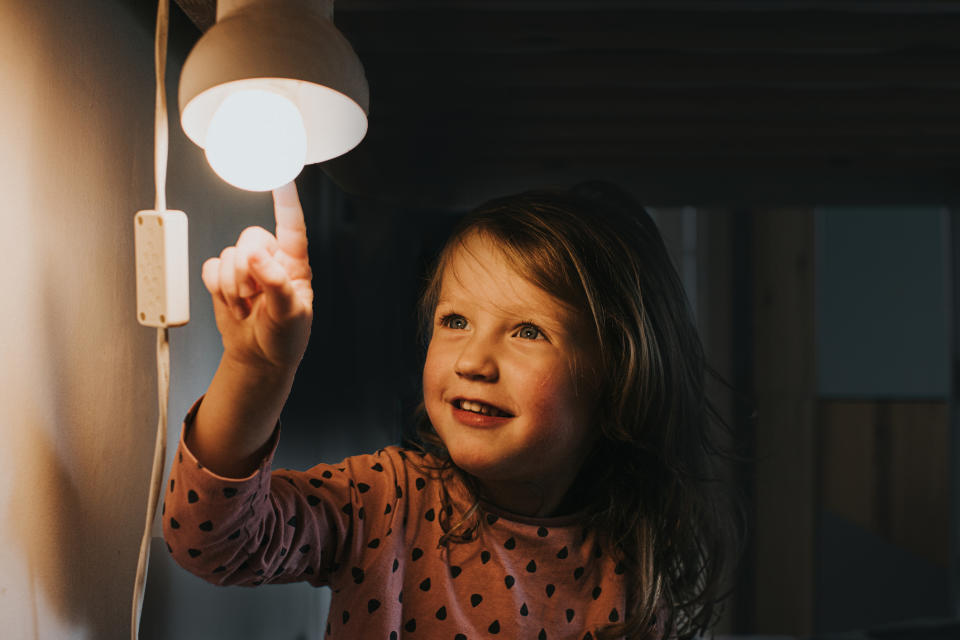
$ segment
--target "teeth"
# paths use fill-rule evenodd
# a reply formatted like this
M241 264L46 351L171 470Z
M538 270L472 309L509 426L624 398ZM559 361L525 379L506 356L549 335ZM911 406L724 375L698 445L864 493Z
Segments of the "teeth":
M490 416L505 416L506 414L488 405L466 400L463 400L459 403L462 409Z

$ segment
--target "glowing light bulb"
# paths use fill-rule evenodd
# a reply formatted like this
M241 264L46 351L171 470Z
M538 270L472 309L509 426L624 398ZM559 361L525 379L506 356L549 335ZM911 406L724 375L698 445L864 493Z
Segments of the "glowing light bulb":
M206 137L205 152L209 164L222 179L239 188L251 191L264 191L273 189L291 181L299 174L305 164L307 145L306 131L300 112L290 100L276 93L262 90L244 90L232 94L223 100L211 119Z

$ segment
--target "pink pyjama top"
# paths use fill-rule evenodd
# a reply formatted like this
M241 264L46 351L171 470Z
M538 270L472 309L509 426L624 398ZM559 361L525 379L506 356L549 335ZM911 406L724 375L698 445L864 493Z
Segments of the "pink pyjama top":
M371 640L415 639L470 640L481 638L591 640L599 626L622 620L625 609L625 575L616 561L600 549L592 532L584 530L579 517L531 518L509 514L481 502L478 528L471 541L439 543L442 534L441 520L456 523L476 501L451 469L441 474L428 468L438 463L431 456L393 446L369 455L352 456L337 464L320 464L306 471L271 470L272 452L250 478L225 479L202 466L186 446L182 435L165 491L163 523L168 550L182 567L209 582L222 585L255 585L301 581L333 588L326 637ZM445 486L453 509L443 512L440 494ZM188 413L183 432L189 428L200 402Z

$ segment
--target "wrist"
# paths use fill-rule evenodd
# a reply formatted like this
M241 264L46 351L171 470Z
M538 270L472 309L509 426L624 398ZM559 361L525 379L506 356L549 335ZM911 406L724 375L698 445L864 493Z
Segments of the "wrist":
M292 366L278 364L262 358L251 357L225 349L221 358L220 369L233 380L246 382L245 386L261 389L266 388L282 388L291 386L300 362Z
M292 385L295 370L236 358L225 352L196 416L188 443L195 456L213 471L227 477L243 477L254 471L269 447L269 441Z

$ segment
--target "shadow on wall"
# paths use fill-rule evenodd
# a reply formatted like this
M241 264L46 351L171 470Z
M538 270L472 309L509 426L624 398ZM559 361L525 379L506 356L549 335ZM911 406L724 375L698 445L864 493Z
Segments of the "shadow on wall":
M122 380L133 369L132 348L123 348L135 335L109 349L109 337L95 330L89 340L77 339L84 324L64 323L62 304L55 301L62 292L51 286L48 290L46 310L35 314L42 321L37 333L47 339L32 345L40 384L19 389L17 415L12 416L15 426L6 436L8 474L14 481L3 518L11 546L17 549L29 582L29 591L20 594L19 609L29 608L35 638L56 637L55 627L84 629L96 638L115 637L129 610L138 542L137 527L142 522L146 472L136 472L148 468L148 439L137 434L150 435L149 417L135 406L138 399L147 408L146 399L123 387ZM125 390L130 392L126 400L120 399ZM55 282L49 276L40 282Z
M83 591L92 589L83 577L91 574L82 565L97 555L96 550L100 545L88 539L84 525L81 491L59 459L49 436L39 420L29 420L14 432L15 440L7 443L17 454L18 464L14 471L18 484L4 517L12 526L18 548L23 550L30 580L33 627L39 632L40 626L37 600L39 587L45 599L58 613L59 619L74 625L85 617ZM74 531L74 535L63 535L63 531Z
M134 325L129 308L132 293L123 273L128 273L130 259L117 260L116 249L129 250L128 244L108 237L98 240L81 232L67 237L88 251L79 260L47 238L39 221L34 226L33 264L24 265L35 272L39 305L24 311L34 339L20 347L23 374L35 382L15 381L13 397L18 404L12 425L6 438L13 481L4 521L14 546L20 550L31 585L21 604L31 606L34 632L38 638L57 637L56 627L85 629L94 639L116 637L119 625L127 618L145 502L154 409L151 399L150 333ZM76 282L80 277L90 278L86 285ZM140 381L135 374L138 369L144 372Z
M0 216L4 224L0 253L14 270L6 279L0 322L0 438L0 560L6 568L0 582L0 636L18 639L115 638L126 636L139 538L143 522L156 411L152 332L137 325L134 316L132 218L134 205L152 203L151 164L152 135L131 135L152 128L152 38L112 2L5 4L0 34L0 70L7 99L0 103Z

